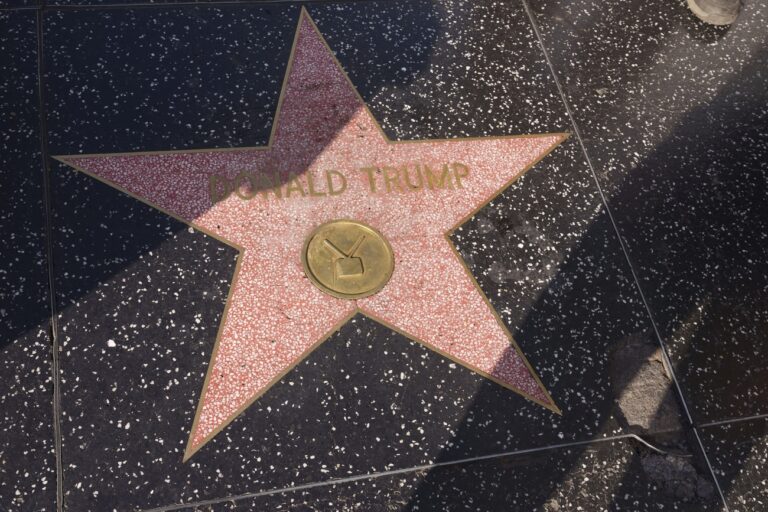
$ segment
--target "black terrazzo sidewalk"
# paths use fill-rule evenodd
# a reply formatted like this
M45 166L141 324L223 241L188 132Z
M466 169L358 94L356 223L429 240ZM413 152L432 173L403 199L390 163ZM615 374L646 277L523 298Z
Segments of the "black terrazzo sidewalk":
M87 0L34 4L32 0L0 0L0 255L0 512L299 510L348 511L559 511L584 510L768 511L768 341L768 3L749 0L735 25L724 28L704 26L689 13L683 1L503 0L140 3ZM359 314L293 369L188 462L181 460L235 269L235 249L53 159L52 155L249 147L267 144L301 6L305 7L387 136L399 140L570 132L570 138L456 231L451 241L563 413L559 416Z

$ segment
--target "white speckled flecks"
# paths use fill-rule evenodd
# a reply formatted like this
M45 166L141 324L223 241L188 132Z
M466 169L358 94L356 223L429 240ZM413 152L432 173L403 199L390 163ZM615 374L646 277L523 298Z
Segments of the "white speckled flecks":
M343 320L358 308L463 363L545 404L551 401L516 349L444 235L458 223L563 140L560 135L405 143L387 142L308 18L303 16L273 140L269 149L169 154L67 157L66 162L244 248L219 335L220 339L188 450L194 452ZM388 285L376 295L356 302L333 298L314 287L304 275L300 257L304 239L317 225L338 218L356 219L377 228L389 241L395 254L395 270ZM233 178L241 172L278 172L285 181L292 172L304 182L310 173L316 184L325 184L326 170L335 170L347 176L347 191L336 196L276 198L272 192L245 201L234 195L213 205L209 195L209 176L215 175ZM471 168L463 188L386 192L380 187L372 194L363 167L420 163L436 167L458 161Z

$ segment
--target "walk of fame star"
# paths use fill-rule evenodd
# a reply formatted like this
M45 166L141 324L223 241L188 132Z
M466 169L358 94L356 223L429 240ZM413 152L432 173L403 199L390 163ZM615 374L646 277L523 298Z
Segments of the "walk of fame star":
M188 459L357 312L363 314L555 412L559 410L470 273L448 235L565 139L566 134L555 134L402 142L387 139L307 13L302 9L269 143L266 147L219 150L60 156L59 160L239 249L238 263L183 459ZM375 283L382 288L367 296L348 298L323 291L321 268L316 279L308 279L301 255L310 237L320 226L339 219L355 221L392 251L391 273ZM317 251L339 267L327 281L363 275L372 245L360 230L355 240L320 240Z

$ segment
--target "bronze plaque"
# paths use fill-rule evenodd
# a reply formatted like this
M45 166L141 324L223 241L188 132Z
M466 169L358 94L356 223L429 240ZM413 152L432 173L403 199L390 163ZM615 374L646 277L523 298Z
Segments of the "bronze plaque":
M306 275L317 287L335 297L347 299L356 299L370 296L381 290L391 277L394 267L394 259L392 249L384 237L370 226L352 220L335 220L317 227L310 235L304 245L302 259Z

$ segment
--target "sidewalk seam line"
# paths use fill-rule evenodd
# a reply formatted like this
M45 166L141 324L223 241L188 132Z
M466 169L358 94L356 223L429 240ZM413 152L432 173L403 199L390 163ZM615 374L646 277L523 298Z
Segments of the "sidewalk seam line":
M53 259L53 229L52 194L48 153L47 127L43 79L44 75L43 38L43 9L39 4L36 8L37 77L38 108L43 181L43 205L48 283L49 305L51 312L50 322L51 346L51 373L53 384L52 410L53 416L54 444L56 480L56 506L57 512L63 512L63 477L61 425L60 423L61 411L58 322L57 318L58 310L55 292L55 279Z
M554 81L581 150L596 186L606 212L619 243L627 264L661 350L664 363L668 369L675 388L690 426L696 438L722 502L725 512L729 512L729 508L722 490L698 433L681 387L677 378L669 355L669 351L661 335L654 317L631 259L628 248L622 236L597 175L591 158L582 137L579 127L569 103L562 85L545 45L541 32L527 0L520 0L528 17Z
M729 418L721 420L717 420L705 423L699 424L698 427L702 429L704 428L716 426L736 423L743 422L768 418L768 413L754 415L741 417Z
M552 450L631 439L660 454L669 454L667 452L658 448L636 434L623 434L620 435L553 445L511 451L453 460L420 465L404 468L335 479L252 493L247 493L201 501L168 505L143 510L142 512L168 512L195 507L269 496L278 494L294 492L373 479L410 473L444 467L479 462Z

